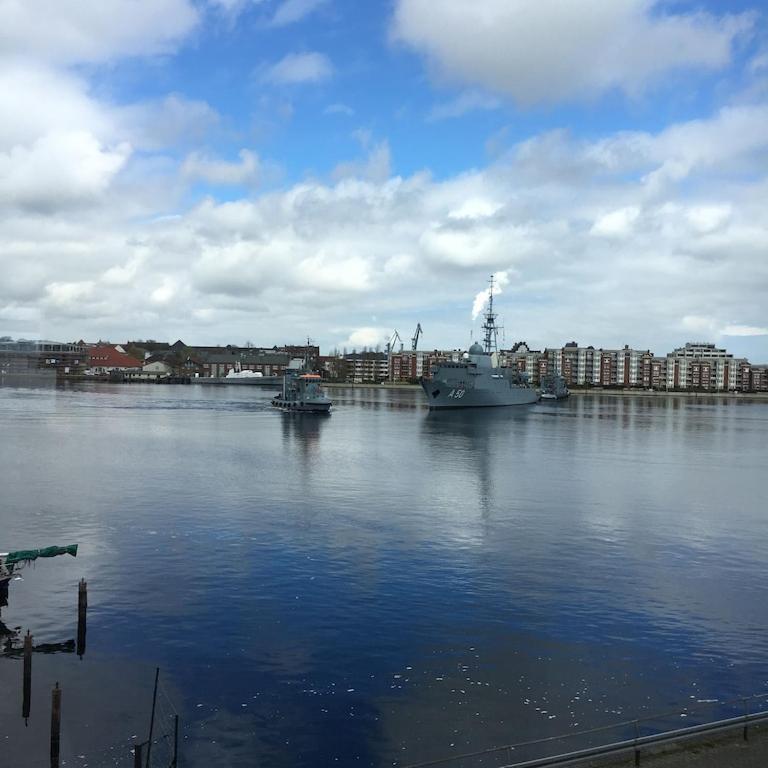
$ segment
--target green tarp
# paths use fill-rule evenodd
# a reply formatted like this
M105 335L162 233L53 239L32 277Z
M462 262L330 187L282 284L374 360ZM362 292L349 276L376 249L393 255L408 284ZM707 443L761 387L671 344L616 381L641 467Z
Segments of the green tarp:
M41 549L15 551L9 553L5 559L5 564L9 566L23 562L33 561L39 558L47 558L65 554L69 554L73 556L77 555L78 544L60 547L58 546L53 546Z

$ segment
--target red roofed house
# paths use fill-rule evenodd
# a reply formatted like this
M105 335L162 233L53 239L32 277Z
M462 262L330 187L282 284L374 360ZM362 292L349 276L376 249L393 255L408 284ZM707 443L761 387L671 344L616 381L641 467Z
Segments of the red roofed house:
M120 345L98 343L88 349L90 370L96 374L101 374L108 373L112 371L125 371L136 370L140 371L142 367L142 362L128 355Z

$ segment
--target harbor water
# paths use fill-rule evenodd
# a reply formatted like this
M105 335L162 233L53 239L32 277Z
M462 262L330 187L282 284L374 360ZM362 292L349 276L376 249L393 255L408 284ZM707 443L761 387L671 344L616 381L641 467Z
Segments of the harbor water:
M155 667L162 671L157 733L169 742L168 721L178 712L183 766L399 766L626 721L672 709L685 724L685 706L710 703L714 716L724 700L768 690L768 510L768 403L735 398L572 396L569 400L514 408L428 412L419 389L334 388L332 415L279 413L261 388L86 384L65 388L0 388L0 551L78 542L79 556L39 561L10 583L0 627L17 639L29 629L36 644L65 641L76 634L77 581L88 580L87 651L80 660L75 653L34 653L31 717L21 718L22 663L18 655L0 656L0 765L47 765L51 687L62 686L62 756L68 766L131 765L130 744L147 738Z

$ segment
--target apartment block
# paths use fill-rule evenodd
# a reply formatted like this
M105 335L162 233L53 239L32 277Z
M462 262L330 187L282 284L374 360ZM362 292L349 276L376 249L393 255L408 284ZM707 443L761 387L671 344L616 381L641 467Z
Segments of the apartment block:
M748 361L742 359L736 359L724 349L718 348L713 344L704 342L689 342L667 354L666 383L668 389L681 390L687 389L713 391L734 391L740 388L742 365Z
M514 368L519 372L527 374L530 384L538 385L542 376L548 372L549 362L546 352L530 349L525 341L516 343L510 350L500 350L499 355L500 366Z
M390 357L390 380L396 382L405 383L418 381L424 375L425 369L429 367L429 357L430 353L425 351L403 351L394 353Z
M354 383L378 383L389 379L389 364L388 355L383 352L357 352L344 355L347 367L347 380Z

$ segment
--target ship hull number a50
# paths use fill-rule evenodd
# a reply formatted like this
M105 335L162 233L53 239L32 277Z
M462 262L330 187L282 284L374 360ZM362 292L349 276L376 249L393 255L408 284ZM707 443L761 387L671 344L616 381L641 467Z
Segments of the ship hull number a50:
M448 395L449 398L460 399L466 394L466 390L462 389L452 389Z

